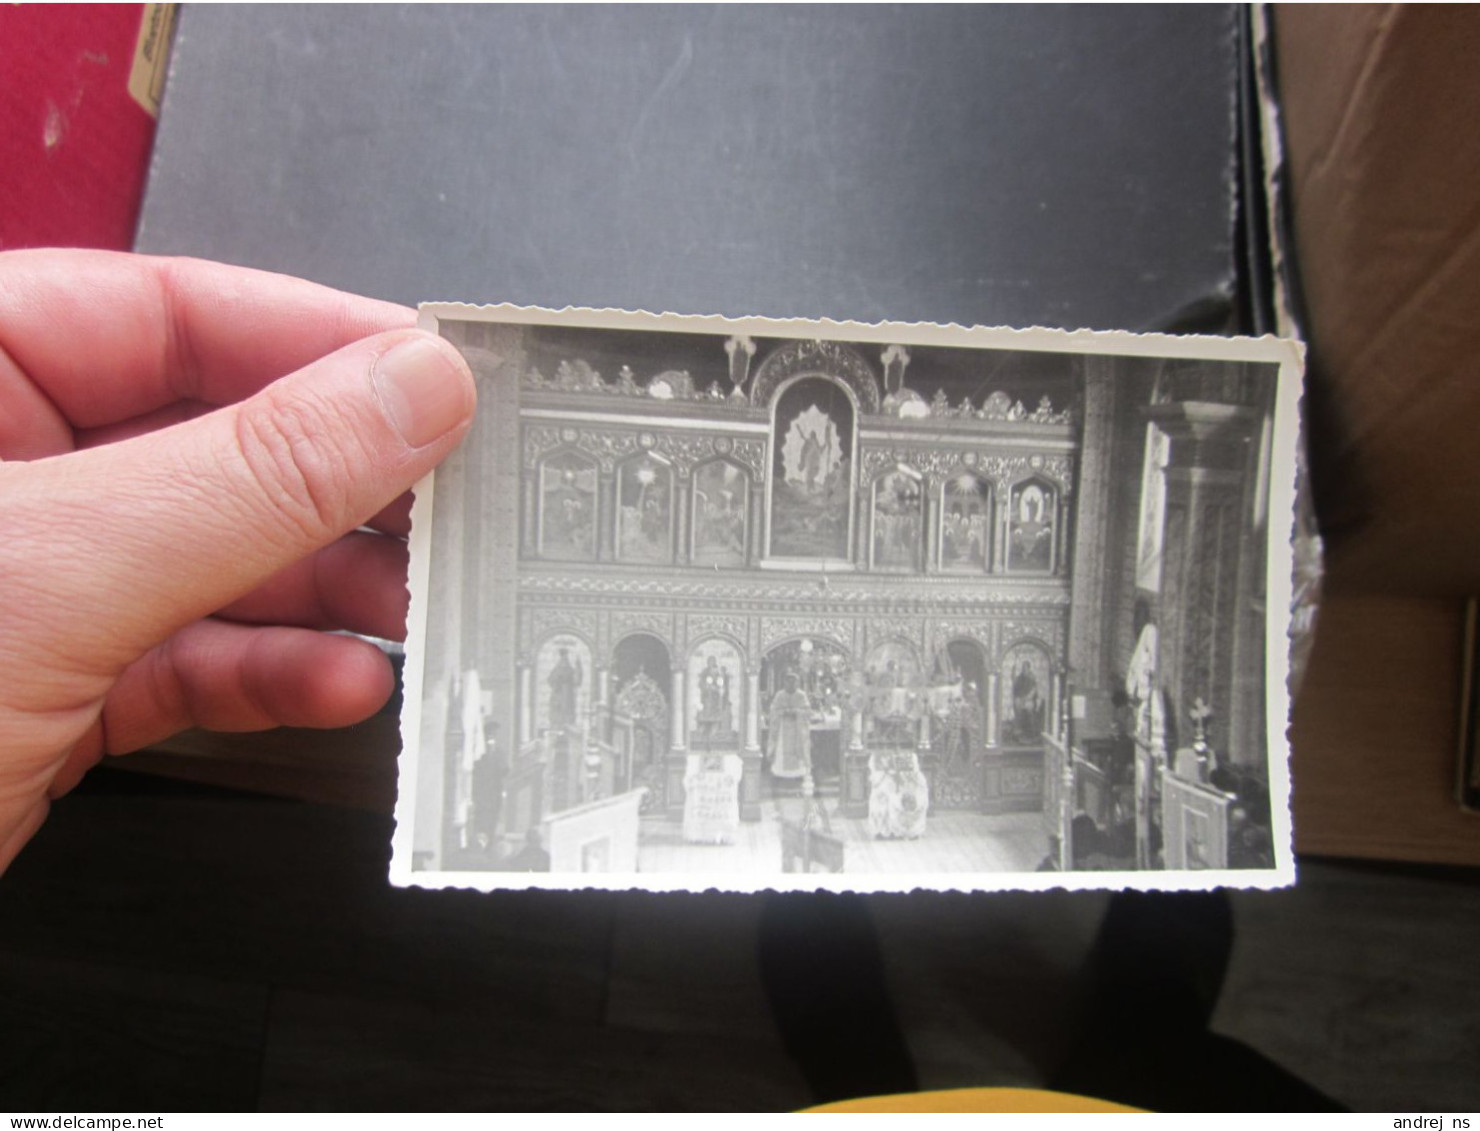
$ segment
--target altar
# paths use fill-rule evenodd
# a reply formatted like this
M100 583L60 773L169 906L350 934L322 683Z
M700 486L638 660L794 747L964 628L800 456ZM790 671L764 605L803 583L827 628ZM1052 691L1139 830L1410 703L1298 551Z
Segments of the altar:
M743 762L737 754L689 754L684 780L683 835L685 842L699 844L731 844L735 842L740 826L739 790L743 774Z
M870 792L868 808L869 832L877 838L919 839L925 832L929 801L929 792L926 779L920 768L918 756L914 750L878 750L870 755Z

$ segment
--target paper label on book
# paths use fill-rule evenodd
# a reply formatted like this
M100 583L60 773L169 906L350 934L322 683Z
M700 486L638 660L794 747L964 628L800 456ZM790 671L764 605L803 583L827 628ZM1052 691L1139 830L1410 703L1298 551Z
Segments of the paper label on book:
M174 30L177 18L177 5L173 3L145 3L143 7L141 23L127 86L130 96L154 118L158 118L166 79Z

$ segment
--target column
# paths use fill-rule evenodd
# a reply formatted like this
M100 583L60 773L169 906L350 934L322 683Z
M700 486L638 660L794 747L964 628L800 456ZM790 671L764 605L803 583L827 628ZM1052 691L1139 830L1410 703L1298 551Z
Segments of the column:
M925 546L923 560L925 572L932 573L938 572L940 567L939 554L941 514L940 515L941 499L937 484L927 477L922 485L926 495Z
M686 737L686 670L675 666L672 671L670 714L670 747L673 753L685 753L687 748Z
M765 480L763 476L756 489L757 515L753 535L755 542L755 562L767 555L769 542L768 515L765 503Z
M596 691L595 702L590 715L594 720L596 735L599 741L609 744L612 740L611 715L609 695L610 681L609 669L603 666L595 668L596 682Z
M761 819L761 788L762 756L760 746L760 668L755 667L746 669L744 746L742 752L743 773L740 790L740 814L743 821L757 821Z
M992 572L997 573L1005 572L1007 556L1006 551L1010 533L1010 509L1011 489L1007 488L999 488L995 518L995 535L993 539Z
M674 560L679 564L688 564L691 558L691 542L689 534L690 509L690 485L687 478L676 483L675 499L676 511L674 518L674 526L676 541Z
M524 504L522 528L523 551L528 557L537 553L537 537L538 499L537 470L527 470L527 477L524 481Z
M686 746L686 671L675 664L671 670L670 735L670 749L665 761L666 779L666 812L670 819L681 819L683 812L686 793L684 785L688 761L688 752Z
M1059 497L1059 514L1056 529L1055 557L1054 570L1056 575L1063 575L1068 572L1070 557L1070 522L1071 510L1068 495L1062 492Z
M521 661L518 666L519 725L518 736L521 748L534 740L534 712L533 675L532 665Z
M609 561L615 559L614 544L616 521L616 505L615 474L614 470L604 468L599 472L597 517L598 531L598 560Z
M1085 382L1081 449L1079 455L1079 484L1073 514L1073 570L1070 582L1070 602L1067 662L1082 684L1104 688L1108 677L1104 636L1105 610L1110 604L1115 571L1108 549L1114 483L1111 464L1115 426L1115 390L1120 376L1113 358L1096 356L1084 358ZM1071 525L1061 517L1059 530L1060 554L1067 550ZM1132 503L1126 510L1128 516L1117 520L1135 526L1140 508Z
M987 703L985 744L989 747L996 747L998 743L998 700L999 678L997 673L993 672L988 674L987 683Z
M746 718L745 725L745 752L758 754L760 750L760 672L758 668L747 670Z
M1056 738L1062 740L1065 732L1063 723L1062 682L1063 677L1059 671L1052 672L1048 707L1049 731Z
M762 483L752 482L750 486L750 517L748 528L747 560L749 565L754 566L759 562L764 544L763 532L764 512L764 492Z
M1240 536L1246 524L1243 489L1244 441L1258 421L1254 410L1224 403L1175 402L1151 407L1151 417L1172 440L1166 471L1166 509L1157 668L1160 686L1168 697L1168 727L1175 727L1179 745L1185 745L1191 733L1187 712L1196 697L1202 696L1214 711L1207 738L1220 758L1230 757L1228 714L1233 707L1233 644L1236 632L1237 584L1247 540Z

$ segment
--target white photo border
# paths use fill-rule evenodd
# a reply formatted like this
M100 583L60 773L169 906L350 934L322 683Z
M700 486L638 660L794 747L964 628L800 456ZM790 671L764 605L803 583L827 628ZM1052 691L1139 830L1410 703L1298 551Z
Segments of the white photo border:
M638 890L650 892L848 892L1098 890L1185 891L1221 888L1276 889L1295 883L1290 764L1290 615L1293 597L1293 560L1305 354L1303 343L1286 339L1033 328L963 327L959 325L684 315L583 308L547 309L506 304L485 306L440 302L421 305L418 326L435 334L443 320L641 332L669 332L927 346L1273 364L1277 367L1268 491L1265 626L1265 714L1273 867L1265 869L951 873L782 873L758 875L752 883L737 873L583 873L414 870L412 863L431 570L430 544L436 472L416 485L411 517L408 615L398 788L389 878L395 886L486 890Z

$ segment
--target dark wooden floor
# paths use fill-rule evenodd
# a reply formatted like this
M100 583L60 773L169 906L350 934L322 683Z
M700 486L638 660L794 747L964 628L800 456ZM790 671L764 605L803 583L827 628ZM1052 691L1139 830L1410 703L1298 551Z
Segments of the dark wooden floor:
M384 884L390 822L373 814L164 783L114 771L59 804L46 828L0 883L0 1105L14 1109L786 1109L811 1103L815 1093L784 1043L763 989L756 953L761 897L405 892ZM1308 862L1294 892L1234 896L1237 942L1214 1027L1252 1045L1341 1102L1359 1109L1471 1109L1480 1103L1480 890L1475 875ZM1097 893L1036 895L879 897L867 901L894 1002L922 1087L1046 1081L1083 1019L1085 963L1108 898Z

